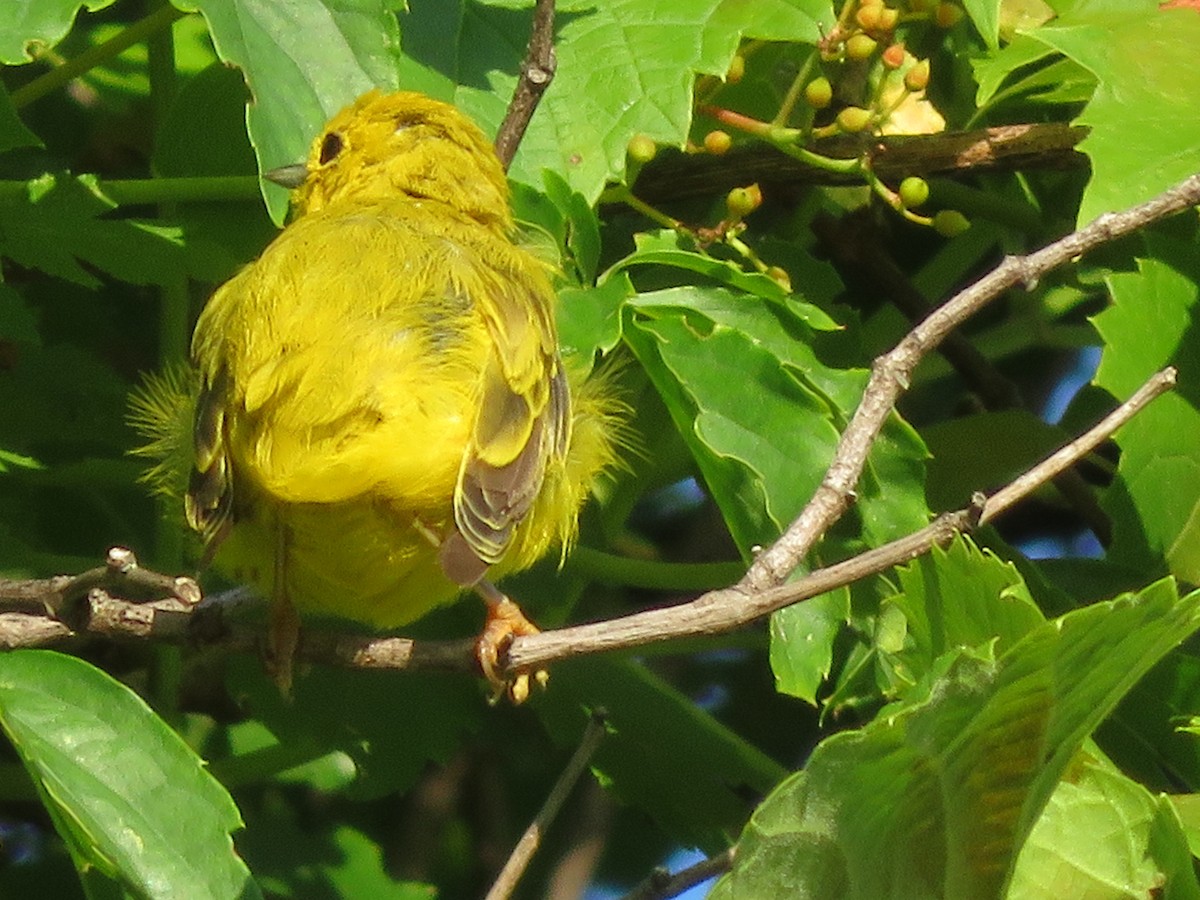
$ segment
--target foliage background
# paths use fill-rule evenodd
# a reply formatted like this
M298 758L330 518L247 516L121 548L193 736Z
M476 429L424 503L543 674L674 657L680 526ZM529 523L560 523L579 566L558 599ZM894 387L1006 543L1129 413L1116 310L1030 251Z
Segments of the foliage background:
M897 537L1023 469L1169 362L1180 367L1180 389L1158 401L1083 467L1084 502L1047 490L1007 523L891 573L777 613L768 626L640 657L598 657L556 666L551 689L524 708L489 707L465 677L319 670L302 675L294 703L283 703L252 658L93 642L0 656L0 723L12 744L0 773L1 890L96 896L477 896L533 814L597 705L609 710L611 733L593 763L601 786L582 789L520 890L532 898L581 881L630 886L680 844L712 853L738 841L738 866L716 890L732 896L778 895L801 883L815 896L1060 896L1196 896L1198 745L1185 728L1200 707L1195 646L1200 600L1177 587L1200 581L1196 220L1190 213L1115 245L1000 301L965 332L1022 403L991 408L972 375L928 359L872 455L854 510L816 550L815 565ZM960 209L972 226L951 238L905 221L866 188L772 182L742 237L751 257L719 244L707 250L615 200L656 186L672 159L638 173L625 151L636 133L674 147L713 128L694 100L770 120L792 86L825 71L838 89L836 108L865 95L880 67L815 59L843 8L813 0L591 0L558 4L558 74L510 170L529 237L560 256L563 352L588 362L600 351L621 355L642 451L588 513L582 547L560 575L549 565L508 585L543 626L608 617L730 583L807 501L862 390L870 361L909 327L868 269L842 265L813 223L857 222L924 299L934 303L1006 255L1037 247L1095 216L1144 200L1200 168L1199 73L1193 63L1200 16L1186 4L1080 1L908 3L898 36L933 69L928 96L951 130L1015 123L1085 124L1086 166L932 177L930 209ZM139 375L184 358L191 324L208 291L260 251L285 213L284 193L259 183L257 171L297 160L326 117L370 86L415 88L454 102L493 131L502 117L530 31L528 3L214 0L184 5L1 1L0 13L0 570L14 578L83 571L117 543L160 571L184 571L194 555L173 512L157 508L138 483L124 399ZM1095 346L1100 368L1054 423L1040 417L1046 393ZM666 215L711 226L727 215L721 192L662 200ZM1091 532L1094 558L1030 559L1013 547L1041 534L1066 543ZM480 614L466 602L417 625L417 636L471 634ZM737 134L729 168L778 150ZM795 292L754 269L753 258L785 269ZM738 84L720 83L740 46L747 70Z

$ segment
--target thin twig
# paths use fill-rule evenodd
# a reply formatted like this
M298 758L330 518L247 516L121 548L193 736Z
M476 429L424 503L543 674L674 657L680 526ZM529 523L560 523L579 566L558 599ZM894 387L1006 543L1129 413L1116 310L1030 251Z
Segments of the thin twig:
M876 295L886 297L914 323L928 315L930 305L880 242L874 218L863 215L842 216L819 215L812 225L826 253L850 276L864 278ZM989 411L1026 408L1016 385L999 371L957 328L948 334L938 350ZM1072 470L1063 473L1054 479L1054 485L1103 546L1107 546L1111 538L1109 521L1091 488L1079 473Z
M582 740L552 789L540 811L518 842L486 896L486 900L506 900L512 893L541 842L544 835L562 807L606 733L605 716L604 710L594 710Z
M864 396L841 438L827 474L811 500L778 541L758 557L738 585L752 592L783 583L827 530L851 506L853 492L875 440L899 396L908 388L915 366L955 328L1008 289L1019 285L1034 286L1042 275L1077 256L1174 213L1200 203L1200 174L1142 204L1124 212L1102 215L1091 224L1025 257L1008 257L992 271L942 305L908 333L892 351L876 360Z
M633 890L624 896L621 900L667 900L711 878L724 873L731 869L735 856L735 848L731 848L703 860L672 875L664 869L657 869Z
M495 140L496 153L505 169L509 167L527 127L543 95L553 78L557 65L553 43L554 31L554 0L537 0L533 18L531 36L526 55L521 67L521 75Z
M1072 441L989 497L980 515L980 525L1000 515L1033 490L1068 469L1106 440L1118 429L1154 399L1175 386L1178 374L1174 367L1168 367L1152 375L1132 396L1085 433Z

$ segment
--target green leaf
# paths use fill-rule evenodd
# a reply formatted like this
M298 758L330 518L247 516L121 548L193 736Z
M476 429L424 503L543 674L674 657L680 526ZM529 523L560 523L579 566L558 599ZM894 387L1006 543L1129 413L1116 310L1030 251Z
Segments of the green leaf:
M968 16L983 39L988 48L995 50L999 47L999 34L1002 0L963 0L963 6Z
M741 0L579 0L559 3L556 18L556 75L525 135L510 172L515 179L539 186L544 168L555 170L591 204L606 182L623 178L627 141L641 132L663 144L682 146L691 123L693 77L697 72L723 76L737 47L739 35L815 43L834 23L831 5L815 0L774 0L749 4ZM529 11L460 1L414 5L401 19L405 38L405 81L455 103L494 132L503 117L530 34Z
M125 219L100 218L116 206L100 194L92 176L71 177L64 175L45 174L25 184L24 195L0 198L0 254L20 264L86 287L99 286L99 280L79 264L83 261L124 281L136 284L162 284L176 281L188 273L178 230Z
M977 84L976 103L983 111L1012 99L1044 103L1084 103L1092 98L1097 81L1095 75L1074 61L1060 58L1056 51L1038 39L1022 34L997 52L970 62Z
M205 771L201 759L128 688L81 660L51 651L19 650L0 656L0 722L33 779L79 869L93 868L146 897L253 898L260 894L233 848L229 833L242 825L238 812L225 790Z
M604 708L609 731L591 763L602 780L625 802L644 810L680 842L714 851L723 847L745 820L744 792L767 792L787 773L783 768L721 724L691 700L636 662L595 657L556 665L548 690L530 701L555 740L564 746L576 744L586 725L590 710Z
M251 175L257 171L254 154L246 130L246 101L250 98L240 72L217 62L183 84L158 129L153 160L154 174L167 178ZM246 202L190 202L178 204L175 214L184 236L184 247L190 269L196 277L214 283L227 279L264 247L277 231L257 196Z
M284 0L198 0L197 5L208 23L219 58L242 69L254 100L247 108L248 131L262 170L303 161L313 138L331 116L372 87L395 89L398 84L396 66L399 56L399 33L391 4L382 0L327 0L298 4ZM264 195L274 221L282 222L288 204L285 190L264 184Z
M39 147L43 145L39 137L26 127L19 117L6 90L0 85L0 152L27 147Z
M805 382L820 365L812 354L807 326L775 304L720 288L682 287L636 296L627 303L638 312L625 336L667 405L743 553L776 537L816 486L838 440L830 401ZM783 360L774 351L787 352Z
M719 900L744 896L834 896L846 898L1003 897L1019 851L1081 743L1124 695L1161 657L1200 627L1200 592L1179 600L1171 581L1162 581L1135 595L1095 605L1038 625L996 661L968 654L958 656L924 701L891 711L860 730L833 735L816 748L806 768L782 784L754 814L739 843L735 867L711 895Z
M1074 762L1069 773L1058 786L1019 855L1007 900L1039 900L1069 891L1072 897L1124 898L1161 896L1167 898L1199 898L1200 889L1180 817L1166 796L1156 796L1100 758L1085 752Z
M114 0L27 0L16 2L5 3L4 15L0 17L0 62L11 65L18 65L31 61L37 49L55 46L71 28L78 11L85 8L91 12L107 8Z
M607 353L615 347L622 335L621 310L627 298L634 292L626 277L621 276L607 279L599 287L563 288L558 293L558 325L560 346L565 356L578 356L590 363L597 350Z
M905 640L902 649L879 648L881 659L899 686L916 684L938 672L938 664L967 649L986 659L1001 655L1045 619L1014 566L987 550L978 548L968 538L959 536L946 549L935 547L927 554L896 570L900 591L883 601L882 617L890 606L903 613Z
M922 437L932 457L928 463L928 483L927 494L930 506L935 509L952 509L965 505L974 491L991 489L1003 485L1066 442L1070 436L1062 428L1046 423L1025 409L977 413L936 423L922 430Z
M1139 260L1136 272L1112 274L1107 280L1113 305L1095 318L1096 328L1106 342L1095 382L1123 400L1136 390L1146 378L1170 362L1180 367L1179 388L1156 400L1120 431L1115 438L1122 451L1117 479L1105 494L1104 505L1113 517L1114 543L1111 552L1114 562L1160 572L1164 557L1171 572L1191 582L1200 581L1200 462L1194 449L1200 445L1200 386L1197 381L1196 360L1200 359L1200 337L1194 325L1200 294L1197 282L1198 270L1190 245L1151 235L1146 244L1154 258Z
M770 662L777 690L816 705L817 691L831 672L834 640L850 617L850 596L848 588L841 588L786 607L772 614L770 621Z
M353 760L357 772L348 792L360 798L374 798L412 785L430 761L443 762L460 746L464 735L480 728L486 705L472 681L422 673L394 673L318 668L297 678L292 698L285 700L256 660L239 660L230 673L235 690L282 744L313 748L307 758L314 759L331 750L342 750Z
M1200 68L1194 65L1195 48L1200 41L1200 18L1192 8L1167 9L1150 0L1115 5L1081 3L1030 35L1089 69L1099 79L1095 94L1077 122L1092 129L1078 147L1092 160L1093 177L1084 194L1077 221L1086 224L1102 213L1119 210L1146 200L1200 170L1200 121L1178 114L1200 95Z

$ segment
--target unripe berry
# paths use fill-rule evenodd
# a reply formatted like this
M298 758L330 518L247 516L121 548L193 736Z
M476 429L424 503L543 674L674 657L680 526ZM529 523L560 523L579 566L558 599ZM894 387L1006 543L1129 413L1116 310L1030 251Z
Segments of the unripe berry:
M725 81L730 84L738 84L744 75L745 69L745 59L742 55L736 54L731 61L725 77Z
M952 3L940 3L934 13L934 20L939 27L945 28L949 28L956 24L963 18L964 12L962 8Z
M898 22L899 16L898 10L889 7L885 7L881 10L876 28L879 32L888 33L893 30Z
M902 180L898 190L900 198L905 207L911 209L922 206L928 199L930 190L928 184L924 179L914 176L909 176Z
M885 66L890 69L897 69L903 64L906 54L905 46L901 43L895 43L888 46L884 51L882 55L882 61Z
M703 141L705 150L709 153L715 155L722 155L728 151L732 143L732 140L729 134L720 130L709 131Z
M942 210L935 214L933 221L933 228L942 236L950 238L962 233L970 227L970 223L960 212L953 210Z
M762 204L762 196L760 187L756 183L746 187L740 187L730 190L726 198L726 207L731 218L740 219L751 213Z
M832 100L833 93L831 84L826 77L818 77L806 85L804 92L807 103L815 109L823 109L829 106Z
M855 21L861 28L867 31L873 31L877 30L883 8L882 4L874 4L870 5L864 4L859 7L855 14Z
M856 33L847 40L845 45L847 57L852 60L860 61L868 59L874 52L878 45L878 41L863 33Z
M860 107L850 106L841 110L836 117L836 121L840 129L847 133L857 133L863 131L871 124L871 112Z
M928 59L919 60L919 61L905 73L904 78L905 87L912 92L918 92L925 89L929 81L930 75L930 64Z
M630 159L637 163L644 164L649 162L656 156L657 146L653 139L643 134L637 134L630 139L627 146L627 153Z

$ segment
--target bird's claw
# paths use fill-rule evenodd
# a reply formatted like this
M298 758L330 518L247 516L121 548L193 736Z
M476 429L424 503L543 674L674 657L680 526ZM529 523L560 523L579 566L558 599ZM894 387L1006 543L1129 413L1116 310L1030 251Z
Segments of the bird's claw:
M524 615L516 604L507 597L502 597L494 602L489 602L486 624L476 643L476 655L483 674L493 688L492 703L498 701L501 696L506 696L515 704L522 704L529 696L532 682L544 689L550 676L545 669L507 674L507 654L515 637L538 634L539 630Z

